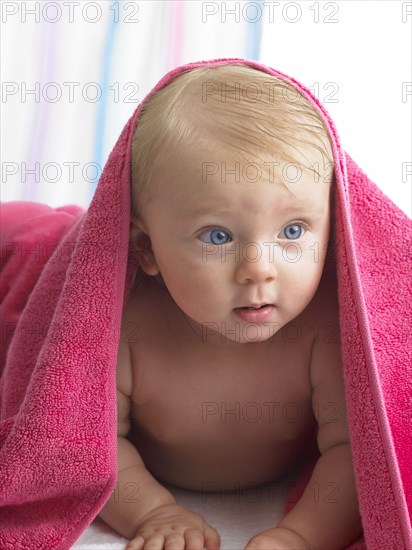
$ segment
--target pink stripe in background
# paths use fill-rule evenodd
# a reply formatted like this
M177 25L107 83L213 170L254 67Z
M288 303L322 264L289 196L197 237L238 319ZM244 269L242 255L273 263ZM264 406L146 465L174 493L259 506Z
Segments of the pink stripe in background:
M167 70L170 70L182 64L183 55L184 29L184 22L185 12L184 14L185 3L181 0L175 0L169 4L171 4L171 18L166 17L166 21L170 19L170 29L168 33L170 37L169 44L166 43L166 48L169 47L168 64Z

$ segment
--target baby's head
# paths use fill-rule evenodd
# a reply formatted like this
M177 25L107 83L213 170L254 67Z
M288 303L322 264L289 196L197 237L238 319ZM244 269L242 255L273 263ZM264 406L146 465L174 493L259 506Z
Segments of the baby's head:
M196 148L202 144L212 151L222 152L245 165L252 159L259 162L263 171L271 172L271 168L263 165L265 161L276 158L282 162L282 167L276 168L277 172L289 171L285 164L308 166L314 173L323 169L323 164L330 163L324 170L331 180L333 173L333 159L327 131L320 117L311 104L298 93L296 89L278 78L245 65L236 64L210 68L199 68L183 72L169 84L146 100L142 108L133 142L133 160L132 169L133 211L136 216L155 191L155 169L173 157L175 147ZM319 165L314 164L304 155L307 148L317 152ZM294 179L292 166L290 175L284 174L287 181Z
M319 114L294 88L275 77L244 65L227 65L214 68L199 68L182 73L168 85L148 98L142 107L133 142L131 238L138 250L140 266L146 274L154 276L169 293L192 326L208 341L245 343L265 341L304 310L316 293L323 270L329 237L334 179L332 151L327 131ZM261 318L252 312L246 313L238 308L272 303Z

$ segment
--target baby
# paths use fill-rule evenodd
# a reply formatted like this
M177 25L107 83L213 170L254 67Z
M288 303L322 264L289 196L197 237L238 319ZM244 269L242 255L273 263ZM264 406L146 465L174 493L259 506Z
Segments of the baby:
M126 549L147 550L218 550L220 543L219 533L198 514L179 506L162 482L202 492L210 486L231 489L274 481L292 469L308 453L315 434L320 454L307 487L294 508L273 528L256 534L244 549L344 549L362 533L347 425L340 346L336 276L329 242L333 224L334 169L330 142L324 123L311 104L292 87L277 78L242 64L186 71L161 90L149 97L142 109L133 142L131 238L141 264L130 297L124 307L117 368L118 436L118 484L99 516L130 541ZM251 422L238 412L252 402L261 413L258 421ZM320 498L314 498L314 484L319 488Z

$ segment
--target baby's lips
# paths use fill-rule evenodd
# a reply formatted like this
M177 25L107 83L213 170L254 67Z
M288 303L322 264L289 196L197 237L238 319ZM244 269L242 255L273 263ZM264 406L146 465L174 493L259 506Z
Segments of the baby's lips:
M232 311L239 317L244 321L251 322L261 322L269 320L275 309L275 306L271 304L266 304L259 308L250 308L247 306L236 308Z
M270 303L253 304L252 302L252 304L243 306L240 306L233 309L243 309L247 308L252 309L260 309L264 307L269 306L275 307L274 304Z

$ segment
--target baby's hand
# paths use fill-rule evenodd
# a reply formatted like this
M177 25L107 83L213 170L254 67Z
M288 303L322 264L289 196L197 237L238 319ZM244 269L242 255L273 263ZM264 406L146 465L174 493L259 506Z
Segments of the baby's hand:
M175 503L170 504L161 505L148 513L142 518L133 539L131 539L126 547L126 550L203 550L204 546L207 550L219 550L220 546L220 537L217 531L212 527L199 515Z
M308 544L305 540L291 530L284 528L275 528L257 534L248 542L244 550L313 550L313 547Z

